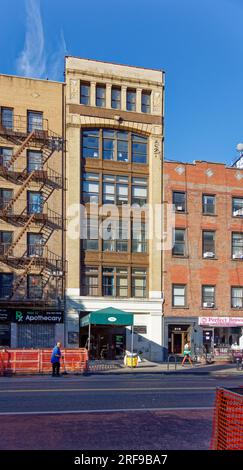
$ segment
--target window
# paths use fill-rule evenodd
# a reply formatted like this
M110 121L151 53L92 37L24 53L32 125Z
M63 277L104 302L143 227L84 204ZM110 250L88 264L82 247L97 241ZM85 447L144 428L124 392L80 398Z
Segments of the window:
M186 193L184 192L173 191L173 198L172 200L175 207L175 211L178 212L185 212L186 210Z
M82 82L81 81L80 88L80 103L84 105L90 105L90 83Z
M232 198L232 215L235 217L242 217L243 215L243 198Z
M233 308L237 308L242 309L243 307L243 287L232 287L231 290L231 307Z
M28 150L27 153L27 169L28 173L31 173L33 171L41 171L43 168L43 157L42 152L32 150Z
M114 160L128 162L128 133L124 131L121 132L105 129L103 131L103 160Z
M42 130L43 128L43 113L41 112L32 111L28 111L27 114L28 128L28 132L30 132L34 130Z
M11 148L0 147L0 165L4 167L9 163L12 157L13 153L13 149ZM13 170L13 165L11 165L10 170Z
M102 291L104 296L127 297L128 293L128 272L127 268L119 268L105 267L103 268L102 281Z
M96 106L101 107L105 107L106 103L106 87L102 85L96 85Z
M215 256L215 232L213 231L203 231L202 233L202 237L203 257L205 258L214 258Z
M27 252L29 257L39 257L43 256L43 251L44 247L43 244L44 240L43 239L42 234L38 233L28 233L27 236Z
M126 268L117 268L116 271L116 291L117 297L127 297L128 295L128 272Z
M144 206L147 202L147 179L145 178L141 178L133 177L132 180L132 205L136 204L140 206Z
M120 252L128 252L128 222L121 219L121 220L114 221L107 226L105 223L103 226L103 232L102 236L103 244L103 251Z
M102 279L102 292L104 296L114 296L115 294L115 268L103 268Z
M116 134L115 131L109 130L105 130L104 128L103 133L103 159L106 160L115 160L115 138Z
M147 138L140 135L134 134L132 134L132 162L135 163L139 163L146 164L147 162Z
M235 259L243 259L243 233L232 232L232 258Z
M0 273L0 298L8 298L12 295L13 285L13 274L11 273Z
M136 90L132 89L127 89L126 102L126 107L127 111L136 111Z
M214 308L215 306L215 286L205 285L203 285L202 288L202 307L205 308Z
M99 156L99 130L97 129L87 129L82 131L82 157L85 158L98 158Z
M114 204L120 205L128 203L128 177L124 176L103 175L103 204Z
M1 124L3 128L10 129L10 130L13 129L13 110L12 108L2 107L1 110Z
M3 255L7 252L12 243L13 239L13 232L9 231L0 231L0 254Z
M43 198L41 192L32 191L28 191L27 196L28 210L28 214L42 214L43 210Z
M9 215L10 214L12 213L12 207L8 208L8 210L7 207L8 205L13 198L13 190L7 189L0 189L0 208L1 210L7 209L7 211Z
M127 132L110 129L83 129L81 138L82 158L103 158L103 160L125 162L131 161L138 164L147 164L147 150L148 138L140 135ZM130 139L132 140L132 146L129 145Z
M135 297L145 298L146 296L146 284L147 276L146 269L133 268L132 271L132 296Z
M41 275L33 274L29 274L27 278L27 297L30 299L41 299L43 295L43 288L42 281L42 277Z
M216 199L215 195L211 195L205 194L203 196L203 214L214 215L215 213L215 203Z
M142 91L141 102L141 111L145 113L150 113L151 111L151 92L149 91Z
M186 305L186 286L184 285L175 285L175 283L172 287L172 306L175 307L185 307Z
M99 174L93 173L85 173L83 174L82 193L82 199L84 203L94 203L98 204L99 202Z
M85 267L83 272L81 273L82 285L82 293L83 295L92 296L97 296L98 294L98 276L99 270L98 272L98 267Z
M83 240L83 249L93 251L98 250L99 229L98 224L96 219L91 217L92 218L87 218L87 238Z
M119 87L112 86L111 93L111 107L115 109L121 109L121 88Z
M147 249L146 232L146 224L143 222L139 222L133 221L132 228L132 251L136 253L146 253Z
M184 229L174 229L174 245L172 250L172 254L175 255L185 256L186 254L186 230Z

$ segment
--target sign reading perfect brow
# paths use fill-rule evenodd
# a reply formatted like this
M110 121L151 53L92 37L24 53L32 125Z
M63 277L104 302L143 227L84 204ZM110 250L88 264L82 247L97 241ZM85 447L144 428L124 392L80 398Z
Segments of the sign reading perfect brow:
M18 324L29 323L35 324L39 323L63 323L63 312L53 312L45 311L27 310L23 309L19 310L15 309L17 310L12 311L12 321L18 323Z

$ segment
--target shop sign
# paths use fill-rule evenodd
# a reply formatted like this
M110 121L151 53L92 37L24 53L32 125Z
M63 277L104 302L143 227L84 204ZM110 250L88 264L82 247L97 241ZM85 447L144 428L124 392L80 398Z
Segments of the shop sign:
M17 310L13 311L12 321L18 323L18 324L29 323L35 324L48 323L63 323L63 312L56 312L40 311L36 311L28 310L20 309L22 310Z
M238 327L243 326L243 317L199 317L199 325L203 326L220 327Z
M11 315L10 311L6 310L0 309L0 323L3 322L10 322L11 320Z

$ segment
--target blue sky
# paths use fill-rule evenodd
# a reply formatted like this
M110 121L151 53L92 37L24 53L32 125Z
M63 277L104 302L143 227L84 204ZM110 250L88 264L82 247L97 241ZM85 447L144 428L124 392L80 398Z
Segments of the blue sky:
M63 80L63 55L66 54L133 65L163 69L166 73L165 142L165 158L187 161L200 160L219 161L230 164L236 154L235 145L243 140L243 0L60 0L1 0L0 57L0 72L7 74L19 74L59 80Z

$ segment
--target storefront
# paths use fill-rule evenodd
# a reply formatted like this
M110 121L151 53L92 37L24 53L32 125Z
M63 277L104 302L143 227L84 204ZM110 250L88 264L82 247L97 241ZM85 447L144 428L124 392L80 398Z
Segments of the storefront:
M164 359L171 354L182 355L183 353L185 344L190 340L192 351L196 353L202 341L200 329L198 327L198 317L190 317L185 318L175 317L164 317L164 338L165 350Z
M64 317L63 312L57 311L46 311L27 309L21 309L11 310L7 310L9 320L11 320L11 343L9 340L9 346L20 348L51 348L58 340L63 342L64 338Z
M0 312L0 347L10 347L11 341L11 315L9 311L1 309Z
M243 317L199 317L199 324L203 331L203 345L208 352L213 352L215 359L219 358L227 358L231 355L232 345L239 346L240 338L243 333Z
M80 347L86 347L89 351L89 355L91 359L107 359L109 360L122 359L126 350L126 326L131 326L133 330L133 314L129 313L111 307L90 313L80 318Z

